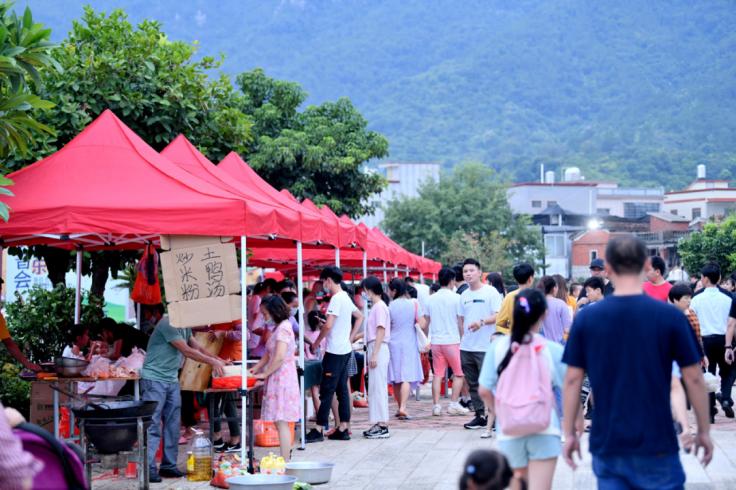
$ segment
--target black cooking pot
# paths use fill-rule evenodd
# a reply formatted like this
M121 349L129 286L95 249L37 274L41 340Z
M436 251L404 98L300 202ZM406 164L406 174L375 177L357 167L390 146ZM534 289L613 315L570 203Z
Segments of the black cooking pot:
M79 418L84 425L84 430L88 439L95 447L100 454L113 454L124 451L131 451L137 439L137 427L138 417L142 419L144 431L148 428L152 421L152 415L157 405L157 401L120 401L118 402L107 402L96 404L89 404L73 410L75 417Z
M157 401L111 401L109 402L89 403L79 408L73 409L75 417L82 419L97 419L114 420L123 418L138 417L151 417L157 405Z

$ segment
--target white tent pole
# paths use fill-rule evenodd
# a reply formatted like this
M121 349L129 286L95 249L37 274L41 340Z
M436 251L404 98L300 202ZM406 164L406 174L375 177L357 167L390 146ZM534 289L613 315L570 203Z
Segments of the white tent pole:
M387 270L387 264L385 260L383 263L383 280L384 284L386 284L388 283Z
M423 240L421 243L421 247L422 251L421 253L423 259L425 256L425 243ZM424 284L424 278L423 269L421 269L419 275L420 283Z
M335 263L336 267L340 268L340 250L341 249L337 248L335 250Z
M301 415L300 433L301 449L305 449L306 424L305 401L306 400L304 371L305 367L304 352L304 335L305 329L304 318L305 314L303 292L303 258L302 245L301 241L296 241L297 251L297 291L299 304L298 309L299 337L298 345L299 349L298 363L302 373L300 377L300 385L301 401L300 405Z
M78 248L76 254L76 280L75 303L75 324L81 324L81 298L82 300L81 289L82 265L83 253L81 248Z
M246 438L247 411L248 397L244 394L247 387L248 368L247 365L247 288L247 257L246 238L243 234L241 237L241 295L241 341L242 346L241 353L241 378L242 384L241 403L242 407L241 416L241 448L240 455L242 464L249 466L249 461L246 460L247 449L249 445ZM251 437L250 433L247 437Z

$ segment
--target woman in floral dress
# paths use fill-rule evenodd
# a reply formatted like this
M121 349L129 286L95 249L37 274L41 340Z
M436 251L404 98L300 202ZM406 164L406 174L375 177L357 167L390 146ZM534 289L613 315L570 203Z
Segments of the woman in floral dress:
M301 403L295 356L296 345L294 333L289 319L290 311L286 304L280 296L272 295L263 298L260 308L265 320L275 325L266 344L266 352L259 362L252 368L251 373L255 378L264 381L264 391L261 414L261 420L274 422L279 434L281 455L287 462L290 458L292 434L289 428L289 422L299 421Z

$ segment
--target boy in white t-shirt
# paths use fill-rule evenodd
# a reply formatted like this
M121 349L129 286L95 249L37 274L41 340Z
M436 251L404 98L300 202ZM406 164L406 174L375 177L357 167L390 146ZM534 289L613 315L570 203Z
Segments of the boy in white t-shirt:
M463 324L464 331L460 346L462 368L469 390L475 414L473 420L463 426L472 430L485 428L488 422L485 413L485 406L478 394L478 380L486 352L491 342L491 337L495 331L496 316L501 307L502 297L494 287L481 283L482 272L479 261L469 258L464 261L463 268L463 275L466 282L469 286L460 296L460 312L459 321Z
M448 366L452 370L453 378L451 403L448 408L448 414L453 415L461 415L466 414L470 411L458 403L458 398L463 387L464 378L461 365L460 352L460 343L463 329L458 320L460 313L460 296L453 291L455 280L455 271L449 268L443 267L438 275L440 290L427 298L426 306L424 313L428 326L431 340L431 346L434 375L432 386L433 408L433 416L440 416L442 410L439 401L442 379L446 374Z
M328 438L332 440L349 440L348 424L350 420L350 396L347 385L347 370L352 348L350 340L352 332L352 317L356 318L354 330L358 331L362 324L363 316L350 297L341 287L343 276L342 271L336 267L326 267L320 275L325 291L332 295L326 313L327 319L310 349L314 355L323 339L327 339L322 365L322 381L320 385L320 407L316 416L317 427L311 430L306 437L307 443L324 441L322 428L328 424L329 413L333 397L337 395L338 400L340 425Z

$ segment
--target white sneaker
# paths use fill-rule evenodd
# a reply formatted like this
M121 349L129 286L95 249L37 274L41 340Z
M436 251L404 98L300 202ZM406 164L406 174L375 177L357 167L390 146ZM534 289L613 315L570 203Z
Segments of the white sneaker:
M484 430L480 437L484 439L491 438L493 437L493 430L491 429L488 429Z
M448 408L448 414L453 415L467 415L470 411L466 408L456 402L450 404Z
M432 415L435 416L440 416L442 410L441 405L437 404L433 406Z

